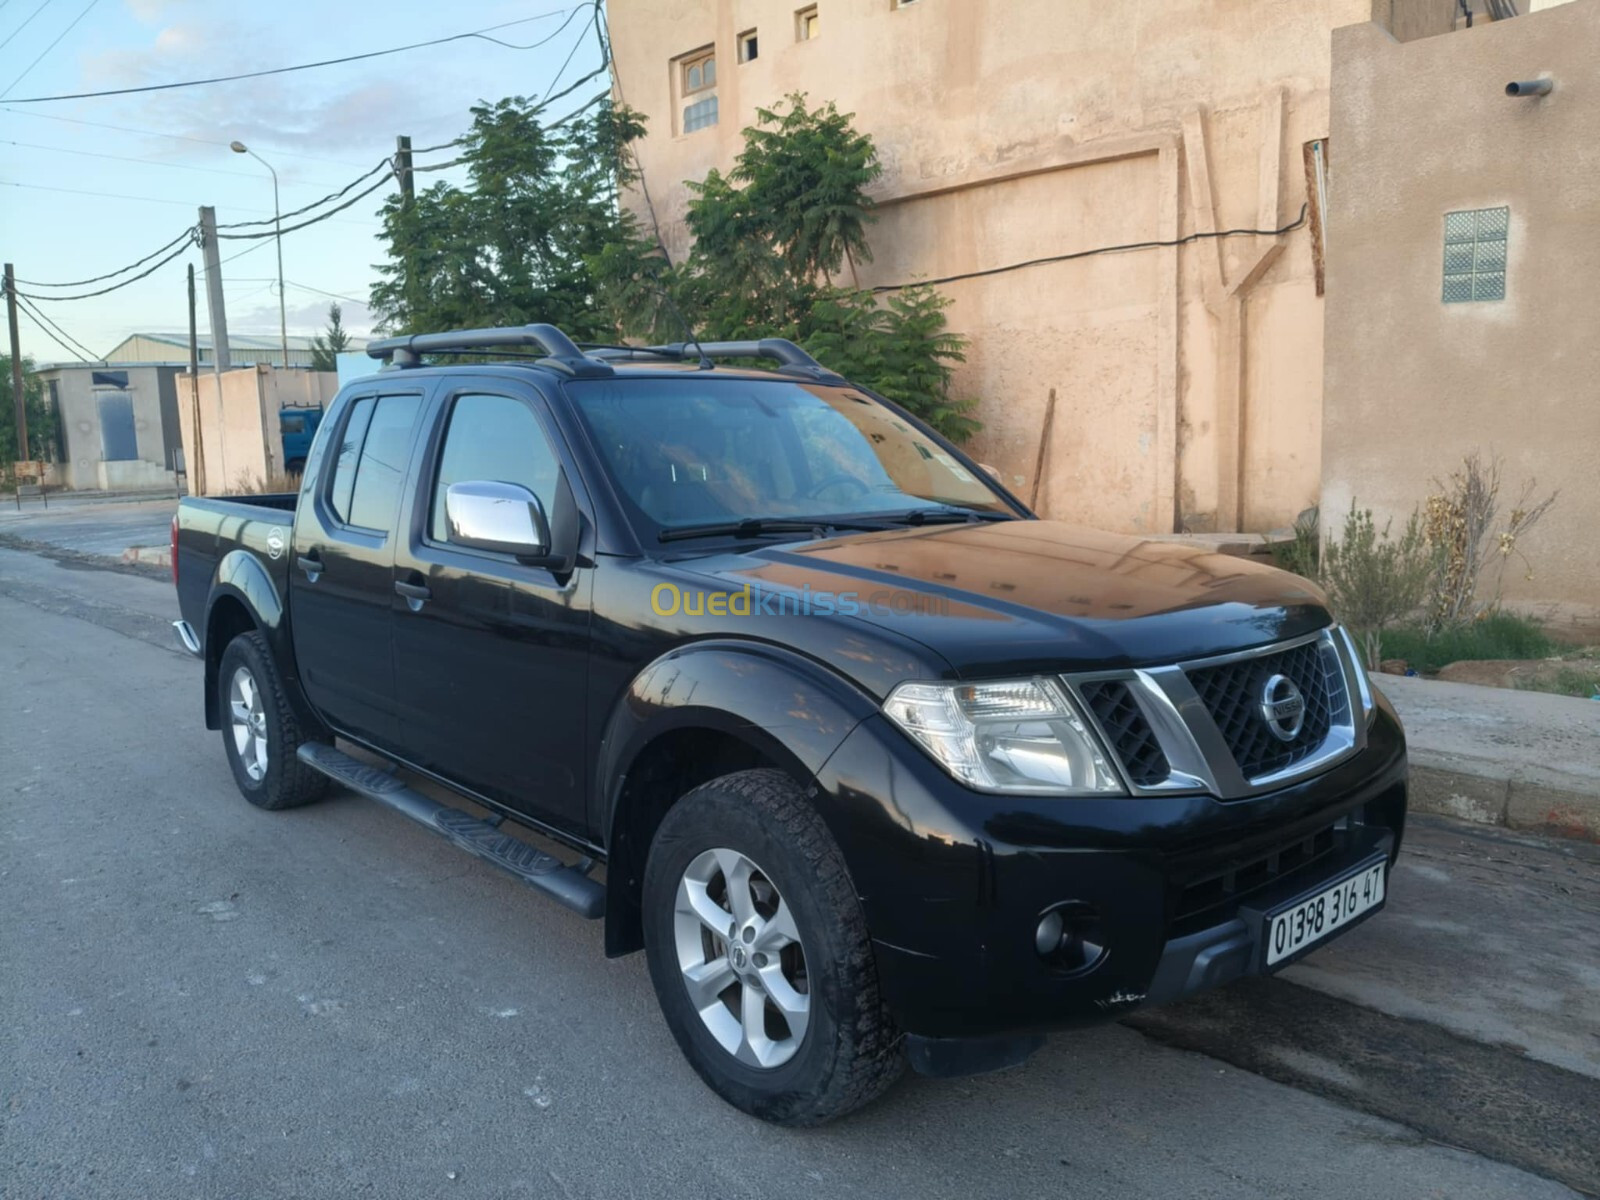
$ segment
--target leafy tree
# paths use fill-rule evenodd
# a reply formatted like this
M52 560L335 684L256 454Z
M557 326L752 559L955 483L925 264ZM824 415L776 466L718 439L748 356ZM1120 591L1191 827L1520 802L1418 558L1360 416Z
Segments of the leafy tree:
M337 371L337 354L348 350L351 338L342 327L342 308L337 302L332 302L328 310L328 324L325 334L312 338L311 355L311 368L320 371Z
M550 126L542 125L539 105L521 96L475 107L461 154L471 181L464 189L440 182L418 194L412 204L394 196L381 212L391 260L376 267L381 280L372 290L372 304L384 329L394 332L553 322L581 340L614 337L613 323L598 300L589 260L612 246L636 242L631 220L618 203L618 189L633 180L625 159L625 146L643 133L643 121L632 111L603 104L593 115Z
M857 132L832 103L810 110L797 92L780 109L758 109L756 126L744 130L744 146L727 176L714 169L701 182L690 182L686 220L695 242L686 262L670 269L656 247L634 230L590 260L607 312L623 335L653 340L683 340L685 318L705 340L779 336L794 339L831 367L903 405L953 439L962 441L980 426L970 413L973 401L951 394L953 367L964 360L965 340L946 327L946 300L931 288L914 286L882 300L856 285L856 267L872 258L866 232L875 217L868 187L882 173L870 138ZM836 285L834 277L847 268L852 287Z
M29 446L28 461L56 461L59 441L56 412L47 397L43 381L33 374L34 364L31 358L24 356L22 361L24 382L23 387ZM12 464L20 458L11 370L11 357L0 353L0 464L9 475Z

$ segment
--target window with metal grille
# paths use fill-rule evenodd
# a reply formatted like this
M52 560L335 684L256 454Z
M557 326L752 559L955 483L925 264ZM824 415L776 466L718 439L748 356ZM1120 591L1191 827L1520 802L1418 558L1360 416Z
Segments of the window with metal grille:
M1497 301L1505 298L1509 207L1448 212L1444 220L1443 277L1442 300L1445 304L1481 301Z
M718 118L718 99L713 95L686 106L683 112L683 132L688 133L717 124Z

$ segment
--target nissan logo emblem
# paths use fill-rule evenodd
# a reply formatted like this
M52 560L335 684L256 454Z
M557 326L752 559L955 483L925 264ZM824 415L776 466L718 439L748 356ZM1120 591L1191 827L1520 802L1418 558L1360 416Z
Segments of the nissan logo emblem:
M1293 681L1281 674L1275 674L1267 680L1261 691L1259 710L1268 729L1275 737L1286 742L1293 741L1300 733L1304 722L1306 705L1303 694Z

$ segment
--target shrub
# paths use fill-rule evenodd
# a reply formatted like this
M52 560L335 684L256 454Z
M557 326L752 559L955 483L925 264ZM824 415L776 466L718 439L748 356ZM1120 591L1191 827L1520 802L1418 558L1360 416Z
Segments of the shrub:
M1538 622L1507 612L1498 612L1471 623L1451 626L1430 634L1425 624L1407 624L1388 629L1382 636L1382 658L1400 658L1420 672L1431 673L1452 662L1467 660L1544 658L1557 654L1558 648Z
M1371 511L1358 509L1353 500L1340 541L1329 541L1322 550L1322 581L1337 612L1361 641L1369 669L1375 669L1380 659L1384 629L1415 611L1421 605L1435 571L1436 557L1422 534L1420 517L1414 512L1399 538L1391 538L1391 522L1378 532Z

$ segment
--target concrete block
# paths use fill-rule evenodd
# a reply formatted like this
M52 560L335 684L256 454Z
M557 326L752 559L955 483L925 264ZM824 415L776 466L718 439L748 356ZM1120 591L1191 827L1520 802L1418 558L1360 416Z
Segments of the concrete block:
M1414 811L1433 813L1484 824L1505 824L1509 787L1506 779L1454 772L1413 762L1410 769L1409 806Z

